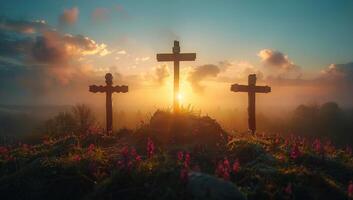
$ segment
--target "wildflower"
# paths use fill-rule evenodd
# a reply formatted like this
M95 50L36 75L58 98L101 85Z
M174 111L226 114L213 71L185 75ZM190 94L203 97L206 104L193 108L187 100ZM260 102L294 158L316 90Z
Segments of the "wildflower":
M147 144L147 157L149 158L153 157L155 148L153 141L149 138L148 137Z
M142 160L141 156L139 155L138 154L135 158L135 161L138 163L140 163Z
M293 159L297 159L300 155L301 153L297 144L294 144L292 148L290 153L290 157Z
M293 194L292 193L292 185L293 184L289 183L288 184L284 190L285 193L289 195Z
M314 149L316 153L321 154L322 152L322 148L320 139L315 139L313 143Z
M73 161L79 162L81 159L82 158L78 155L74 155L72 158Z
M135 148L131 148L130 153L132 157L136 157L137 156L137 152Z
M230 172L231 170L230 163L228 159L226 157L223 162L224 169L225 171Z
M129 170L133 167L133 163L138 164L142 161L142 159L140 155L138 155L135 148L132 148L130 151L128 147L124 147L121 152L121 159L117 161L117 167L121 169Z
M229 171L225 170L223 173L222 179L223 178L225 180L229 180L230 179L230 175Z
M353 182L352 181L353 180L349 181L348 190L347 188L348 196L348 197L353 198Z
M277 133L275 137L274 144L278 145L280 142L280 137L278 133Z
M92 155L90 154L94 153L95 149L95 145L94 144L90 144L87 150L87 154Z
M182 170L181 168L180 175L180 180L184 183L188 182L188 170L184 168Z
M185 153L184 167L187 168L189 168L190 165L190 161L191 157L189 153Z
M177 154L177 158L179 162L182 162L183 158L183 152L181 151L180 150Z
M236 159L233 164L232 169L234 174L238 173L238 172L240 168L239 160L237 159Z
M221 177L222 177L224 173L224 169L223 162L221 161L219 161L216 168L215 172L216 176Z
M126 146L122 148L121 154L123 158L127 158L129 155L129 148Z

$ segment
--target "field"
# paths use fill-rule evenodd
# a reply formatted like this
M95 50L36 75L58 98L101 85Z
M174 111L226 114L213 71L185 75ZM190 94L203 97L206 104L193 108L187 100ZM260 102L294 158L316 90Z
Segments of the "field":
M209 117L204 117L185 112L177 115L158 110L152 117L149 123L142 124L135 130L123 129L108 135L103 133L100 129L93 127L86 133L71 133L55 138L44 138L42 143L37 145L21 144L0 147L0 199L162 199L322 199L348 199L353 197L353 161L351 146L336 147L329 139L305 138L294 135L283 135L276 133L259 133L254 136L247 133L226 133L217 122Z

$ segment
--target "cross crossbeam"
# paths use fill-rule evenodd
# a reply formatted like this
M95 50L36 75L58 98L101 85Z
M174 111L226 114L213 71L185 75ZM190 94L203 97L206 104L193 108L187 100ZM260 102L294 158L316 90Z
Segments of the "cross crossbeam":
M105 80L106 84L105 86L99 85L101 86L94 85L90 85L89 87L89 91L95 93L99 92L100 93L106 93L106 130L109 134L112 130L112 120L113 122L112 115L112 93L116 92L117 93L124 93L128 92L128 86L124 85L120 86L112 86L113 82L113 77L111 73L107 73L105 76L106 82Z
M158 62L174 61L174 92L173 105L173 109L175 113L179 111L179 103L180 103L178 99L179 91L179 62L182 61L194 61L196 58L196 53L180 53L180 50L179 41L174 41L174 45L172 49L173 53L165 53L157 54L156 58Z
M248 94L248 122L249 130L251 130L253 135L255 133L256 129L256 125L255 106L255 94L258 93L267 93L271 92L271 87L267 86L256 86L256 74L250 74L248 77L248 85L243 85L235 84L231 85L231 91L236 92L247 92Z

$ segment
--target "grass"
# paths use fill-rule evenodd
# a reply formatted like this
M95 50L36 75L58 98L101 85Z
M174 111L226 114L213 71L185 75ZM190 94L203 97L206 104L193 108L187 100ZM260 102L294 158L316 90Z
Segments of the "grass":
M322 142L322 151L318 152L311 140L293 136L286 138L276 135L267 134L259 136L252 136L245 134L228 135L215 120L192 113L188 107L187 111L176 116L167 111L157 111L151 118L150 123L143 124L136 131L122 130L111 135L96 133L64 136L45 141L41 144L31 146L23 144L14 146L4 146L0 148L0 199L170 199L200 199L199 195L205 195L202 199L215 197L211 194L217 194L220 199L223 191L229 195L232 187L237 188L239 195L248 199L348 199L347 186L353 175L353 161L352 154L346 150L337 148L327 142ZM240 165L239 170L232 170L232 164L237 161ZM202 194L202 187L208 184L210 191ZM202 178L194 179L195 172L201 172ZM152 140L153 146L146 147L148 139ZM225 183L231 183L230 187L220 186ZM178 152L183 154L183 159L177 157ZM190 156L190 162L185 157L188 152ZM188 177L182 176L183 171L188 173ZM230 163L231 167L227 168L226 161ZM296 146L299 152L293 152Z

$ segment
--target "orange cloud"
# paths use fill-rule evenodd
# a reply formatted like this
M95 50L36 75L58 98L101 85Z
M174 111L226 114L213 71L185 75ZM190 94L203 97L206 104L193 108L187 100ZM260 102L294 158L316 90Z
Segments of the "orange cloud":
M79 11L77 7L76 7L69 9L65 9L63 13L60 15L59 20L60 24L67 25L72 25L76 23L77 19L78 19Z
M276 76L284 78L298 78L302 75L300 67L296 65L290 60L289 60L288 56L284 54L281 52L269 49L262 49L258 54L258 55L261 59L262 63L269 67L269 72L272 74L269 76Z

